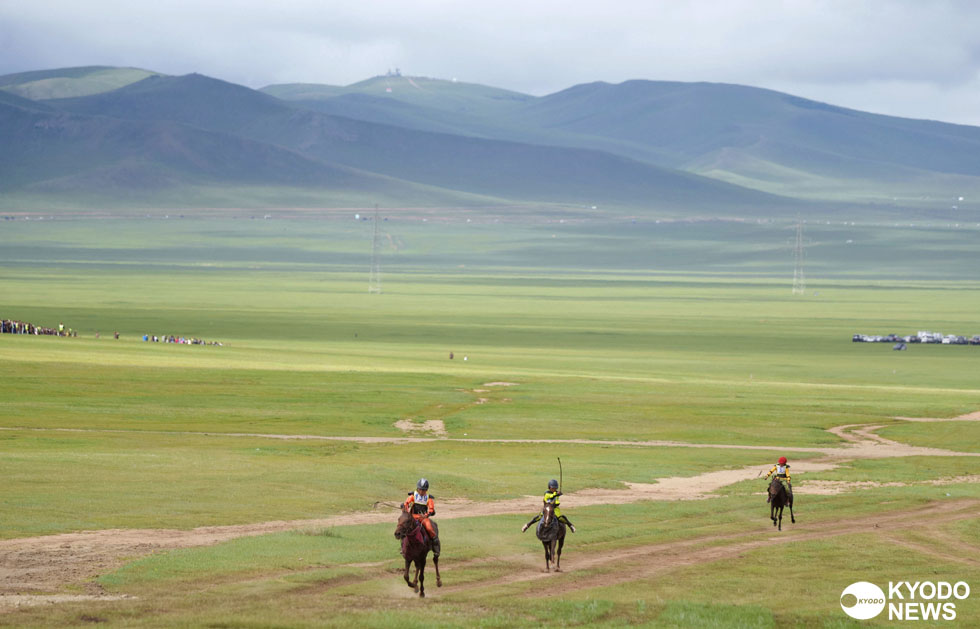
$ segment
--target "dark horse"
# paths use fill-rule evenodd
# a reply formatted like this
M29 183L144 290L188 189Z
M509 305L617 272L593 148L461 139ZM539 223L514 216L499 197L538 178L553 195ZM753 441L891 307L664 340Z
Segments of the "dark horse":
M785 488L778 478L774 477L769 487L768 492L771 498L770 503L771 511L770 516L775 527L778 521L778 528L781 532L781 523L784 506L788 505L791 513L791 520L795 525L795 518L793 514L793 501L791 495L788 494ZM778 511L778 520L777 519L777 509Z
M425 597L424 586L424 573L427 556L432 548L432 542L428 537L420 521L416 521L410 512L403 507L394 534L395 538L402 541L401 551L405 561L404 578L406 583L418 593L420 597ZM438 566L439 556L434 554L433 561L436 572L438 588L442 585ZM409 581L409 566L414 562L416 570L415 581ZM433 527L438 537L438 527L433 520Z
M554 562L556 572L560 572L560 558L566 535L566 526L554 516L555 504L545 501L542 511L542 517L536 529L536 535L542 543L545 550L546 572L550 572L550 562Z

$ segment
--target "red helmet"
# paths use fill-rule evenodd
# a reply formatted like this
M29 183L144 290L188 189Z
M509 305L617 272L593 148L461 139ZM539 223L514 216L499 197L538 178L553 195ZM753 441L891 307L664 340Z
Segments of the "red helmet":
M777 460L780 465L784 465L788 462L787 461L786 457L781 457Z

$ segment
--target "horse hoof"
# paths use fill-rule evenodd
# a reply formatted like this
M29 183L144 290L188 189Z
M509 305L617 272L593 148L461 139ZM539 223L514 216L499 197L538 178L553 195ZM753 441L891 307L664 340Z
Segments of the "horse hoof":
M437 578L437 587L442 587L442 583L441 578Z
M419 596L420 598L424 598L425 596L424 592L420 592Z

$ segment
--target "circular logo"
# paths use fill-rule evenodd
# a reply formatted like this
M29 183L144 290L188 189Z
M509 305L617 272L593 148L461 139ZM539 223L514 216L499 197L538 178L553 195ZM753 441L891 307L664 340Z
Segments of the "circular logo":
M840 603L844 612L854 619L864 620L876 617L883 611L886 603L884 592L877 586L868 582L856 582L844 589L841 596Z

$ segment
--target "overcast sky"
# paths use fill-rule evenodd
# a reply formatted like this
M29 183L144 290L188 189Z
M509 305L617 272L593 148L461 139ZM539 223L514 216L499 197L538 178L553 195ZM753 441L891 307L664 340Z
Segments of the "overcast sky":
M602 2L535 0L478 2L425 0L345 0L233 0L0 0L0 73L85 65L133 66L175 75L195 72L254 87L290 81L346 85L399 67L404 75L449 78L542 95L585 82L637 79L728 82L774 89L838 105L884 114L980 125L980 2L969 0L814 0L810 1L738 0L606 0Z

